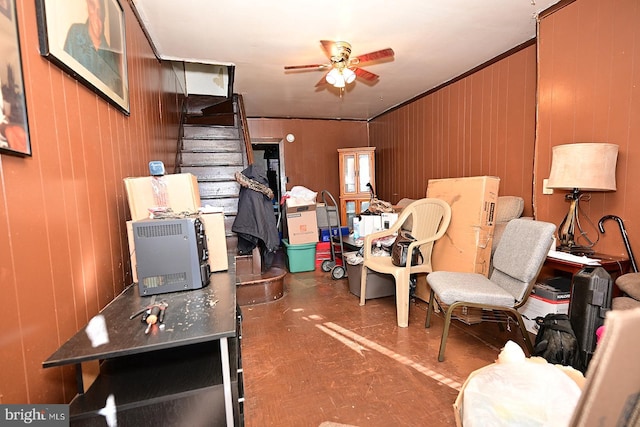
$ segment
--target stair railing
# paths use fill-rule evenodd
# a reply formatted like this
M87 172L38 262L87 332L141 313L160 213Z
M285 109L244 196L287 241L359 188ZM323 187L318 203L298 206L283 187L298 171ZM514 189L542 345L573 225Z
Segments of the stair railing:
M249 133L248 123L246 117L242 94L234 94L238 108L238 115L240 120L240 124L242 136L245 146L245 151L248 164L246 166L253 164L254 160L253 155L253 151L251 143L251 139Z

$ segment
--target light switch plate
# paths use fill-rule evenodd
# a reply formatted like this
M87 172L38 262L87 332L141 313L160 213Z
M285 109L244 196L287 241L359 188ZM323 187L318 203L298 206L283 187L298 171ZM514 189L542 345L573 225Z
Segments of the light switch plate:
M543 194L548 195L555 193L553 192L555 191L551 188L548 188L548 177L547 179L543 179Z

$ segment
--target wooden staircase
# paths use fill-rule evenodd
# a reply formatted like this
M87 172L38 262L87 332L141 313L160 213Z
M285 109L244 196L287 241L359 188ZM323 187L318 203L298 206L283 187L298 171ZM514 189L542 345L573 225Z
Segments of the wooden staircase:
M179 173L190 173L197 177L202 206L210 206L222 208L225 216L225 232L229 248L235 251L237 239L231 229L237 215L240 186L235 179L235 173L240 172L253 162L253 155L241 95L234 95L231 99L208 96L192 95L187 98L186 113L182 127L182 137L177 165ZM283 297L283 279L286 274L284 267L276 264L266 271L262 271L259 251L256 247L252 255L236 256L237 301L241 305L253 304L272 301Z
M196 96L187 100L187 113L183 125L181 148L179 155L179 169L181 173L191 173L197 177L202 207L208 205L223 209L225 216L225 229L227 237L232 235L231 228L236 216L240 186L235 179L235 173L243 170L250 163L247 154L239 108L238 96L234 95L234 99L218 102L218 97ZM207 100L220 103L202 108L199 112L192 106L205 104ZM209 114L202 113L209 110ZM214 111L212 107L217 107Z

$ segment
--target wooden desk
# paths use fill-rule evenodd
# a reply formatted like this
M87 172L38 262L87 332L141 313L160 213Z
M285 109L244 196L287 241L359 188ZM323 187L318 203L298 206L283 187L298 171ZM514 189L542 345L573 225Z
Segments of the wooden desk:
M590 266L587 264L547 257L540 275L542 277L550 277L557 276L559 271L564 275L572 277L578 272L585 267ZM614 281L619 276L628 272L630 265L630 260L625 257L608 255L606 254L596 253L588 257L600 260L600 266L604 268L611 276ZM614 297L620 292L614 286Z
M240 352L241 321L235 298L235 271L211 274L211 284L203 289L156 295L156 302L165 301L167 305L163 330L155 326L147 336L144 332L145 326L138 317L131 320L130 316L151 303L153 297L141 297L135 284L128 287L100 312L106 322L110 342L93 348L84 328L73 336L43 363L44 368L75 364L77 374L78 394L70 404L71 425L105 425L104 417L98 414L110 394L115 397L119 426L158 425L234 425L236 419L243 423L239 400L243 397ZM101 359L99 376L85 393L81 372L81 362Z
M618 276L627 272L631 263L628 258L624 257L608 255L599 253L594 254L589 256L589 258L600 260L600 264L609 274ZM589 265L587 264L563 260L555 258L547 257L543 267L566 272L573 275L583 268Z

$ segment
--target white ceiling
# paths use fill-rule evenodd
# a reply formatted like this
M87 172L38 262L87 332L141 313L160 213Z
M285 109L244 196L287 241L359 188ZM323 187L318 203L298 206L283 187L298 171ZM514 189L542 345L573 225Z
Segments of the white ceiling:
M456 77L536 36L536 15L559 0L347 0L331 3L296 0L237 0L222 2L207 0L133 0L134 5L161 59L235 65L234 93L242 94L248 117L286 117L305 118L370 119ZM328 85L315 88L325 73L320 71L285 72L283 66L324 63L329 62L320 45L320 40L343 40L352 44L352 57L389 47L395 51L394 61L365 64L361 67L381 76L374 86L358 80L349 86L341 98L338 90Z

